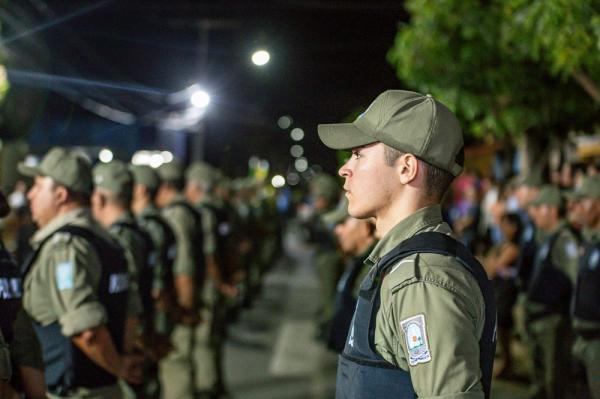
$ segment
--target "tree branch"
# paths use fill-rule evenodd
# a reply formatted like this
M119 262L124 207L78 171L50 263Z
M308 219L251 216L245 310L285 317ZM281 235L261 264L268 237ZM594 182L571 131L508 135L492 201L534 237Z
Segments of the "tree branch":
M580 70L573 72L573 77L577 82L592 99L596 102L600 102L600 90L594 81L584 72Z

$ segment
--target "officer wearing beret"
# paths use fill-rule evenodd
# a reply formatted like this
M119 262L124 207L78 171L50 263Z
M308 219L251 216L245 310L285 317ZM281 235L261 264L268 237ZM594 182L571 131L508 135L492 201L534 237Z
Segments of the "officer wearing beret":
M365 262L370 270L361 285L357 306L344 349L339 359L336 398L446 398L480 398L489 397L495 342L495 313L493 291L482 267L454 237L450 227L443 221L439 204L450 183L463 169L463 137L457 119L445 106L430 96L407 91L391 90L380 94L365 112L352 123L319 125L319 135L324 144L333 149L352 149L352 156L338 171L345 179L344 190L349 201L348 212L355 218L375 218L377 234L382 237Z
M576 280L578 256L578 243L564 218L564 200L559 189L551 185L542 186L536 199L530 203L534 222L537 231L535 256L525 295L524 310L528 334L528 345L533 362L532 373L532 398L564 398L570 381L569 377L572 337L569 316L569 307L573 286Z
M160 362L160 378L164 396L168 398L193 398L195 393L205 395L204 384L207 364L206 360L206 348L198 337L205 336L203 323L200 319L203 305L202 294L206 271L206 263L203 251L202 216L188 204L183 194L184 182L184 167L179 161L175 160L162 166L157 170L161 181L156 198L156 202L173 231L176 239L177 251L173 271L178 304L182 310L182 314L171 335L172 352Z
M577 282L575 286L571 311L572 321L575 334L573 353L575 357L584 367L590 392L594 399L600 399L600 312L599 308L600 300L600 176L584 178L581 185L571 194L573 199L577 202L579 221L584 227L583 234L583 252L579 259Z
M117 384L118 377L133 383L141 382L137 358L121 355L126 313L122 304L127 301L129 278L122 250L102 228L92 221L89 209L89 199L92 188L91 166L87 161L75 153L62 148L52 148L37 167L19 163L19 171L24 175L34 177L34 184L28 193L32 217L39 229L31 240L35 251L25 265L23 306L31 317L44 354L46 383L50 397L120 398L122 394Z

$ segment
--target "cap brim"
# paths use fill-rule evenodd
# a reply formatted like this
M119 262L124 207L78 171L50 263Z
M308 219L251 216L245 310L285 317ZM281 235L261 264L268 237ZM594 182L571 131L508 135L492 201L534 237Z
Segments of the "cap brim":
M363 146L369 144L375 143L379 140L373 136L367 134L361 130L353 123L343 123L339 124L326 124L318 125L318 135L322 142L329 148L339 150L345 150Z
M23 163L19 163L17 167L18 171L24 176L31 177L39 176L42 175L41 171L38 167L34 167L26 165Z

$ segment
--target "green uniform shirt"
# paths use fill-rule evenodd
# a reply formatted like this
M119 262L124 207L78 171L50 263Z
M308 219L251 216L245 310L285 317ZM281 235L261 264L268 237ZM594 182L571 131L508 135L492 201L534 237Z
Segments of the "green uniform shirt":
M88 208L78 208L57 217L35 234L32 239L32 248L37 249L45 238L53 235L42 248L24 281L23 307L33 320L45 326L58 321L63 335L72 336L90 328L104 324L107 320L106 311L97 298L97 289L101 274L101 263L98 255L92 244L85 239L68 233L54 233L59 229L67 225L73 225L91 229L97 234L110 239L106 232L92 220Z
M134 316L141 315L143 308L138 283L140 274L145 266L147 253L146 252L146 244L143 239L128 228L119 227L117 223L135 224L135 220L131 213L126 212L116 220L108 229L109 232L124 249L130 281L127 314Z
M579 250L577 239L573 234L565 221L561 221L554 230L547 232L537 229L535 240L539 249L550 235L560 232L551 251L550 255L555 266L566 274L574 287L576 281L578 268ZM543 304L532 302L526 299L524 306L527 313L534 314L543 312L547 310L547 306Z
M149 235L153 243L155 251L159 254L166 254L170 249L165 247L168 245L165 233L160 223L148 217L158 217L163 220L164 219L156 207L150 205L143 209L139 214L137 218L138 223ZM157 256L156 263L154 269L153 284L153 288L159 290L164 289L164 281L162 277L166 275L169 265L164 264L165 260L162 256Z
M198 245L193 242L195 235L195 218L187 209L182 206L166 206L162 213L165 219L169 224L175 236L177 244L177 253L173 267L173 275L181 274L194 276L196 272L195 245ZM171 203L185 201L182 195L177 195Z
M600 323L596 322L573 318L573 327L577 330L600 330ZM600 243L600 229L593 230L584 230L583 235L583 239L585 243L594 244Z
M453 257L436 254L423 253L410 256L400 261L383 280L380 294L381 305L376 317L375 338L375 349L386 361L410 373L415 393L421 398L483 398L479 357L479 343L485 320L485 307L483 297L477 282L470 272ZM381 239L365 262L370 267L403 241L419 233L433 231L452 235L451 228L443 221L440 207L436 205L420 209L399 223ZM404 321L421 315L424 319L426 340L430 351L430 360L412 366L407 348L407 338L401 325Z

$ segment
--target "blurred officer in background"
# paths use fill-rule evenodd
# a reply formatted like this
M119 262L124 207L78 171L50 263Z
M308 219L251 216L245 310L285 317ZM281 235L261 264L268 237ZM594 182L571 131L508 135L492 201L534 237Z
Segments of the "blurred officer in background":
M183 164L175 160L161 166L158 170L161 181L156 198L156 203L175 235L177 252L173 268L173 273L178 306L180 310L180 317L171 335L171 342L173 349L161 362L159 366L161 384L164 396L169 399L194 398L195 394L207 396L206 390L211 388L206 386L207 376L213 366L205 360L210 357L205 343L206 327L201 319L201 314L203 307L202 295L206 271L206 262L203 250L204 246L202 216L187 203L183 194L184 182Z
M157 253L156 264L154 268L152 288L152 295L155 301L155 311L154 329L159 336L169 336L174 325L173 313L176 313L177 303L174 284L173 269L177 251L175 237L173 231L154 203L160 180L156 171L151 167L144 165L132 165L130 168L134 182L131 207L137 219L139 225L150 235ZM156 353L161 358L169 348L163 347Z
M154 313L154 302L152 296L153 275L157 257L152 241L149 235L138 226L130 210L133 186L133 178L126 164L118 160L107 163L102 163L95 166L93 172L94 189L91 199L91 207L94 218L107 229L110 233L124 249L131 281L128 314L124 346L126 353L137 351L142 353L149 344L155 344L149 340L153 335ZM150 373L144 373L144 386L133 387L142 395L147 388L157 390L157 384ZM131 397L136 396L130 388L123 384L124 391Z
M21 273L13 258L0 239L0 335L3 339L0 343L0 371L2 375L0 379L4 380L12 362L12 378L6 378L10 383L6 383L5 392L0 387L0 397L10 397L9 392L15 390L21 392L28 398L45 398L45 386L43 370L44 366L40 346L29 318L22 308L21 300L22 296L22 280ZM0 191L0 218L7 216L10 210L4 194ZM3 358L6 354L10 357ZM5 348L9 352L4 352Z
M375 226L372 220L366 219L357 219L350 216L347 212L347 200L342 200L335 211L325 214L323 218L327 224L333 224L336 238L344 255L345 269L338 283L336 296L328 336L328 347L340 354L344 347L355 308L361 283L368 272L368 267L363 263L376 244L375 231Z
M203 385L216 397L225 391L223 376L222 364L226 314L225 295L234 297L235 293L232 283L232 265L228 264L229 257L226 252L229 246L228 239L230 234L227 216L224 211L216 206L212 194L214 179L214 172L211 166L202 162L197 162L187 167L185 193L188 200L202 216L204 245L203 251L207 261L207 278L203 291L203 300L204 306L202 314L204 336L200 337L202 345L206 346L205 372Z
M89 200L92 189L91 166L85 159L63 148L52 148L37 167L19 164L19 170L23 175L34 177L34 184L28 193L32 217L39 228L32 240L35 251L25 264L23 306L31 317L43 351L45 363L45 379L50 397L121 398L121 391L117 384L118 377L130 383L141 383L141 375L138 358L122 355L126 313L124 303L128 301L129 277L123 251L103 229L92 221L89 209Z
M338 250L332 226L327 224L323 218L326 213L335 209L337 199L341 184L331 176L323 174L318 176L311 182L310 191L313 213L308 223L309 234L309 241L315 248L314 263L319 281L322 307L319 317L319 338L326 338L329 323L331 319L336 292L336 287L342 272L342 263L340 254Z
M600 399L600 175L584 178L580 187L573 192L571 196L577 203L578 213L578 222L584 227L583 234L583 249L582 254L579 258L579 266L571 310L575 339L573 353L575 357L584 367L590 393L594 399Z
M536 199L529 204L533 209L533 218L538 232L534 262L529 279L524 306L525 316L528 333L528 345L533 363L532 374L532 398L540 398L557 399L564 398L569 386L570 376L572 334L569 317L569 305L571 298L572 288L576 278L578 257L578 244L565 219L563 198L558 188L550 185L543 185Z

